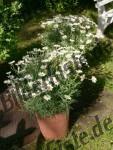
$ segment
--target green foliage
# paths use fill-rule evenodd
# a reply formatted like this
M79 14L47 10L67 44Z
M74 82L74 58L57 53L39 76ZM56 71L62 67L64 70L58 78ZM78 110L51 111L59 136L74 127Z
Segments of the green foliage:
M77 0L45 0L45 4L47 9L52 10L54 10L58 12L64 11L68 9L69 10L70 9L74 9L77 4Z
M20 25L20 21L21 21L19 17L19 11L21 8L21 4L19 2L15 1L16 2L12 2L11 5L6 7L7 6L0 6L0 62L2 62L6 60L10 55L10 51L15 50L17 41L16 32L19 29Z
M37 1L29 0L20 0L21 3L22 1L23 7L23 11L25 15L28 15L32 13L36 13L36 11L42 10L46 10L58 12L63 12L68 10L72 10L75 9L75 8L77 4L77 0L35 0Z
M64 81L57 87L55 87L53 91L48 93L50 96L51 94L51 100L49 100L47 101L40 97L36 97L35 99L30 99L30 100L25 102L25 105L26 109L32 113L38 112L38 114L42 117L50 116L63 112L68 112L70 108L70 106L74 101L74 99L70 98L70 96L71 96L79 91L77 89L79 86L79 82L75 79L74 78L72 79L69 78L68 80ZM69 99L67 99L66 100L65 95L69 95L69 97Z

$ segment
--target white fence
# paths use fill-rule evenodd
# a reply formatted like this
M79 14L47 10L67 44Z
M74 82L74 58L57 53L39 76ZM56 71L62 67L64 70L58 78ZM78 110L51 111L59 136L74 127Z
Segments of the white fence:
M113 0L94 0L96 3L96 7L98 10L98 28L97 35L99 38L104 37L104 31L108 25L110 25L113 21L113 9L107 10L106 9L106 5L111 3L112 1L113 3Z

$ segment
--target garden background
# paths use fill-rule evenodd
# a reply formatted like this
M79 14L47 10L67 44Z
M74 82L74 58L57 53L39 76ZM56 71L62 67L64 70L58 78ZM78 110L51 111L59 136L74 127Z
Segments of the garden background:
M44 1L39 0L35 1L31 0L21 0L13 3L13 6L11 1L4 0L0 7L0 36L2 32L4 36L0 37L0 93L4 92L7 87L3 82L6 78L6 72L10 71L10 67L9 62L14 60L17 61L21 59L26 53L34 48L40 48L41 44L38 34L43 32L40 27L40 22L57 14L67 15L71 14L76 15L84 15L90 18L97 23L98 14L96 9L93 0L83 0L85 1L79 0L78 1L72 0L42 0ZM98 80L96 84L94 84L83 82L81 89L80 95L76 98L78 103L73 104L73 108L70 113L71 118L70 121L70 126L71 130L68 141L70 145L70 143L74 143L73 140L72 133L76 130L81 130L79 129L86 130L90 130L92 125L94 124L94 116L97 115L103 120L107 115L112 117L113 95L113 57L112 53L113 47L113 26L112 24L105 30L105 38L98 41L97 46L93 50L91 56L87 56L91 67L91 72L96 76ZM104 149L111 150L112 148L112 140L113 136L112 132L108 131L100 137L90 141L89 143L80 147L80 149L92 149L97 150L95 149L101 150L99 149L106 150ZM27 150L40 149L47 149L48 143L44 141L43 137L39 137L36 145L36 141L31 145L26 148L22 148ZM15 150L21 149L22 144L18 144L19 141L14 142L16 139L15 137L13 142L7 146L6 147L7 140L5 140L5 143L0 143L1 148L5 150L9 150L10 149ZM48 144L52 149L60 149L60 145L65 141L54 141ZM75 149L71 146L66 148L69 149ZM113 7L113 3L112 5L106 7ZM74 127L77 126L77 129Z

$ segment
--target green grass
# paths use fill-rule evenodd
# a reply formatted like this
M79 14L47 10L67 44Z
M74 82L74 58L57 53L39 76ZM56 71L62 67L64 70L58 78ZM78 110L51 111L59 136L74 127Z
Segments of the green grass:
M78 142L78 143L80 147L78 147L74 137L73 135L74 131L75 133L76 131L72 129L71 133L66 139L59 141L61 140L55 141L45 141L43 137L41 135L39 138L38 142L34 144L34 143L31 145L26 147L25 150L77 150L75 149L82 150L112 150L113 146L113 129L109 131L104 132L104 134L99 137L95 137L95 139L90 139L89 137L89 141L88 143L83 145L83 143L82 145L78 139L77 138Z

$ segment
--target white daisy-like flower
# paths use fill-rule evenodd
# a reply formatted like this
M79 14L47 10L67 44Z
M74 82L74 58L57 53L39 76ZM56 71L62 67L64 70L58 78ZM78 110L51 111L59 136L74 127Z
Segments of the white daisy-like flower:
M76 40L71 39L70 38L70 42L72 43Z
M11 84L11 81L9 80L5 80L4 83L7 84Z
M83 50L84 50L85 46L84 45L80 45L80 49Z
M10 71L5 74L9 75L11 74L11 71Z
M35 82L31 81L29 83L28 81L28 85L31 89L32 88L34 83Z
M8 63L10 64L11 65L12 65L16 62L14 60Z
M81 25L80 24L80 28L84 30L87 28L85 27Z
M75 22L75 18L71 18L71 22Z
M47 63L51 61L49 59L45 59L41 61L43 62L41 63Z
M86 44L89 44L93 41L90 39L86 41Z
M80 70L75 71L79 74L84 73L82 72L84 71Z
M45 24L41 24L41 28L45 29L46 27L46 25Z
M38 89L37 91L37 95L40 95L41 93Z
M24 95L27 96L30 94L27 92L25 92Z
M52 91L53 90L53 86L51 85L49 80L46 80L45 83L44 87L45 86L44 88L48 91Z
M58 86L59 84L59 83L56 78L57 77L52 77L54 84Z
M15 64L18 66L24 64L24 61L22 60L20 61L19 61Z
M44 97L44 100L48 101L51 100L51 96L49 95L44 95L43 99Z
M60 71L55 71L57 72L54 74L59 75L62 73Z
M54 24L56 25L53 25L53 28L57 29L59 27L58 24Z
M70 70L67 70L65 71L67 75L70 73Z
M66 72L63 72L63 76L66 80L68 77L68 76Z
M36 98L35 97L38 95L36 93L32 93L32 97Z
M14 76L13 75L9 75L8 78L12 80L13 78L14 80Z
M85 74L84 74L80 76L80 80L83 81L85 80Z
M27 76L26 74L24 78L30 80L32 79L32 77L29 73Z
M66 57L68 59L72 58L72 54L66 54L65 58Z
M21 81L24 81L24 78L20 78L17 80Z
M48 47L46 46L41 49L45 50L48 50Z
M94 83L98 82L97 81L96 77L94 76L92 76L91 81Z
M44 81L41 79L36 80L40 83L42 83Z
M61 46L57 44L56 44L52 46L54 46L54 48L59 48Z
M63 31L60 31L60 33L63 37L64 34Z
M73 25L77 26L81 24L78 22L79 23L75 22L77 23L73 23Z
M71 100L71 97L68 95L64 95L64 98L70 100Z
M49 20L45 23L48 25L50 25L54 24L54 20Z
M34 53L35 52L38 52L42 49L34 48L33 48Z
M80 59L81 55L82 54L76 54L75 57L76 58Z
M51 84L47 84L47 89L48 91L52 91L53 90L53 86Z
M46 75L44 72L40 72L39 71L38 76L43 77Z
M92 37L94 35L91 33L86 34L87 37Z
M21 88L19 88L19 91L20 95L23 95L23 92Z
M47 66L45 65L43 65L39 68L44 69L46 69Z
M64 39L67 39L67 37L68 36L64 35L63 34L62 39L66 40Z
M86 29L90 29L90 26L88 25L86 25Z

